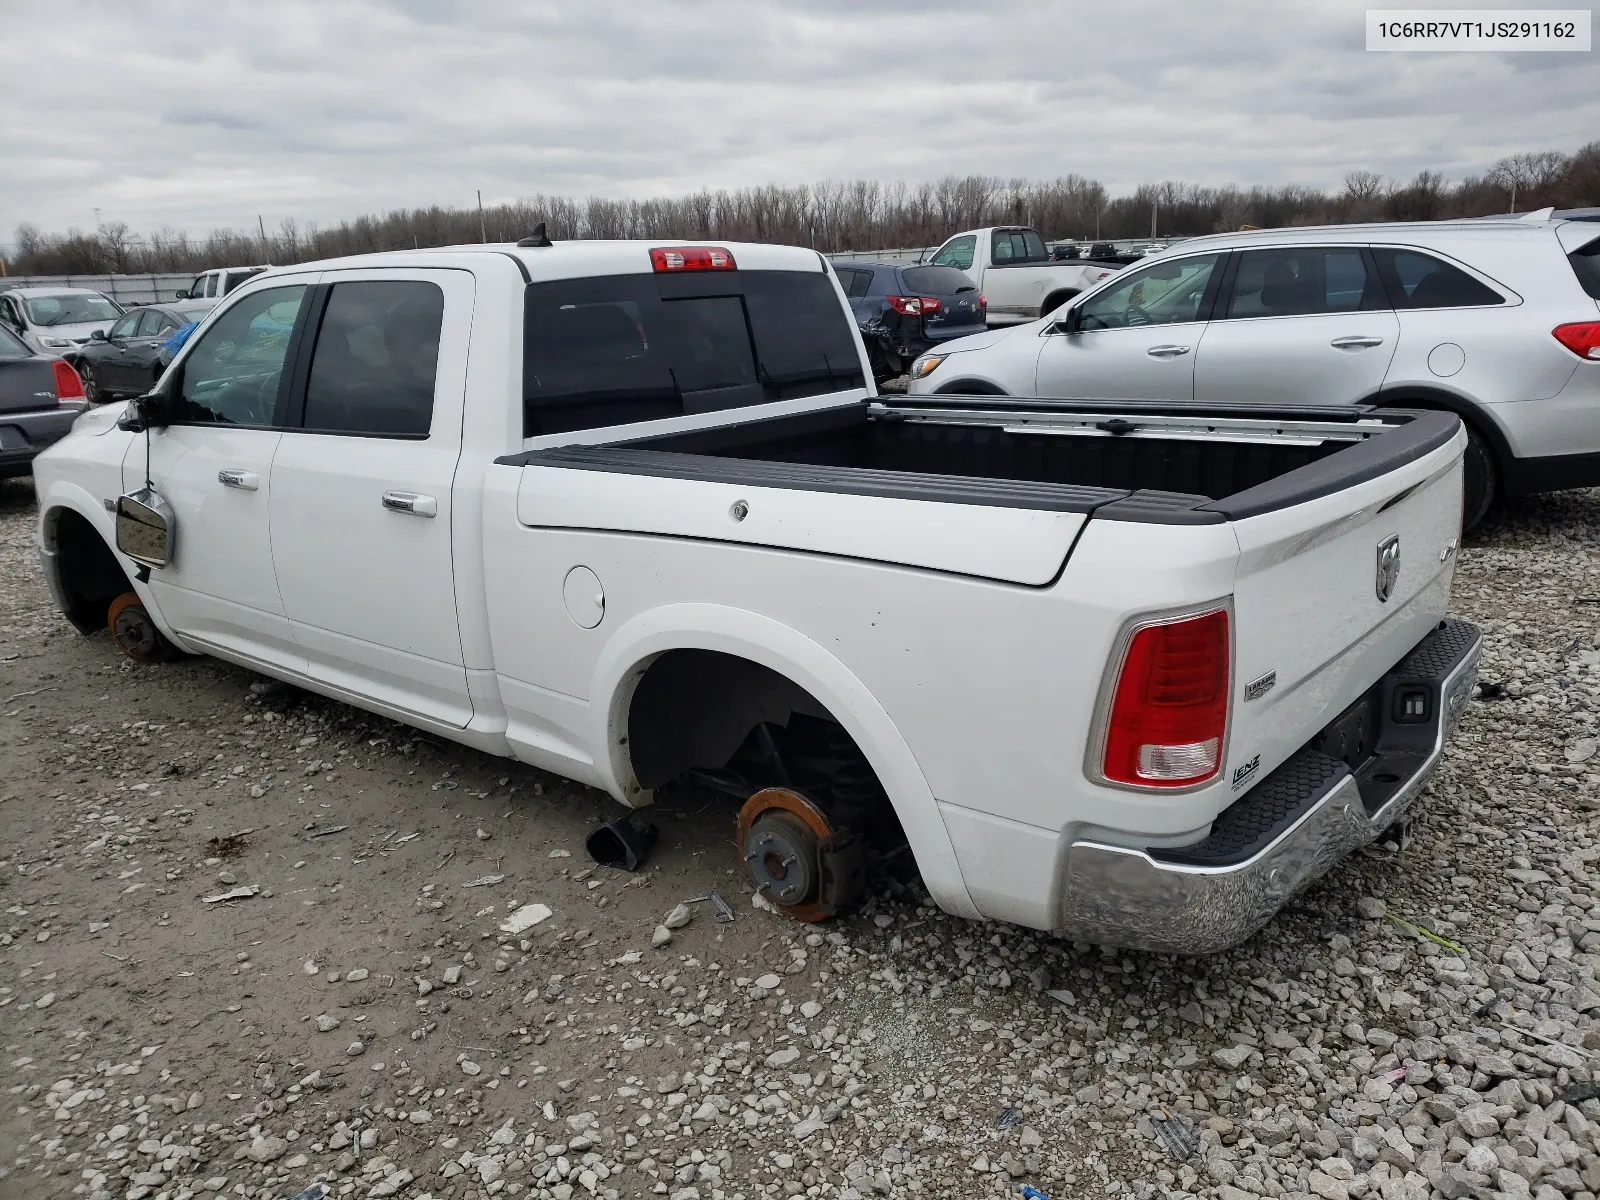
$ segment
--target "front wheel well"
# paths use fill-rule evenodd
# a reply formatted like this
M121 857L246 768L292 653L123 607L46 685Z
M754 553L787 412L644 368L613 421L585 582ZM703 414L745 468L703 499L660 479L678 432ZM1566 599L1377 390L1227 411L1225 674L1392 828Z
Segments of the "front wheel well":
M131 589L131 582L116 556L93 525L79 513L69 508L57 508L46 518L46 536L55 556L55 566L66 617L80 632L89 633L105 628L110 603Z
M985 395L1002 396L1010 394L999 386L985 381L972 379L958 379L942 385L936 389L934 394L973 395Z

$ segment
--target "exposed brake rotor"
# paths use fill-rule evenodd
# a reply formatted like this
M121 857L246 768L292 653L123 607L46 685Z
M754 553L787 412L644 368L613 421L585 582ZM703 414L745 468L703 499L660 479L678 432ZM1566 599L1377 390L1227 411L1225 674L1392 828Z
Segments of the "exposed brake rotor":
M737 845L753 884L774 906L799 921L819 922L854 904L864 892L866 858L864 842L848 829L835 830L820 807L790 788L769 788L756 792L742 805L737 822Z

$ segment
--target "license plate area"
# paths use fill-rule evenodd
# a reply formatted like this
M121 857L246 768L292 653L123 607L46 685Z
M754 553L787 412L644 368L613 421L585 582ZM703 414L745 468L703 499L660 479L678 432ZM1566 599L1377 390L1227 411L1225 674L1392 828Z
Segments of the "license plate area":
M1451 620L1391 670L1372 688L1324 728L1311 743L1312 748L1346 764L1356 779L1367 814L1377 814L1429 758L1438 742L1441 723L1457 714L1463 698L1444 696L1443 684L1475 637L1470 627Z

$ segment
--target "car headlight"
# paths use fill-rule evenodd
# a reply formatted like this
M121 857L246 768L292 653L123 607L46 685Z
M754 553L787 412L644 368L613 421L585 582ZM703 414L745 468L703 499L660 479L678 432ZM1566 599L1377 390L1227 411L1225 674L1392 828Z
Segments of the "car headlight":
M908 374L913 380L923 378L939 367L949 356L948 354L926 354L917 358L913 363Z
M75 344L70 339L42 336L39 339L41 346L53 348L67 348L71 347Z

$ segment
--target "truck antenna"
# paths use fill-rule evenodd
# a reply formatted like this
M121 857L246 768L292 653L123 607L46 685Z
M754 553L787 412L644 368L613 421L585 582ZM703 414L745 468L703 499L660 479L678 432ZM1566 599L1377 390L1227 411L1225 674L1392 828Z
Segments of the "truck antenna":
M522 248L546 248L552 246L552 242L547 235L545 222L541 221L534 228L531 235L518 240L515 245Z

